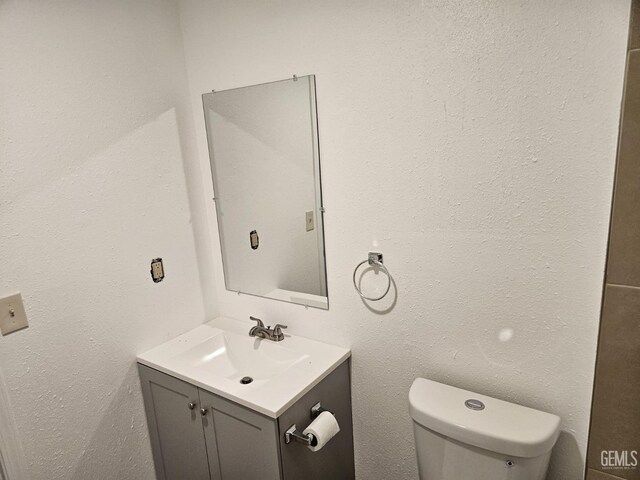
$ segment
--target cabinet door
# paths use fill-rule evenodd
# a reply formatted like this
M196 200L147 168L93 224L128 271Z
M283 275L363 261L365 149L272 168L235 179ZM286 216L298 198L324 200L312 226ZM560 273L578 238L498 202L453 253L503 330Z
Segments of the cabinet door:
M210 480L197 387L145 366L138 364L157 478L161 480Z
M203 390L199 391L202 406L207 409L207 413L203 419L207 449L212 480L280 480L281 476L276 421L226 400Z

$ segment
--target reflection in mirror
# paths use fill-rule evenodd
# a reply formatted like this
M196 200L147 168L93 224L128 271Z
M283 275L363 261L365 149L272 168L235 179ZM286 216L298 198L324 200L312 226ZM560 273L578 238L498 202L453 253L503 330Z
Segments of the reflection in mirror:
M264 84L204 94L203 100L226 289L325 309L328 305L325 264L323 224L314 75Z

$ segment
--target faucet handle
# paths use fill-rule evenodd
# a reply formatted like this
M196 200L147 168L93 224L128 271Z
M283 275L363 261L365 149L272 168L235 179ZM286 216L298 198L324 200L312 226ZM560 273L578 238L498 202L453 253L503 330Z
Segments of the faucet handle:
M265 326L261 319L260 319L256 317L250 316L250 320L257 322L257 326L259 327L263 327L264 328Z
M283 333L281 329L285 329L289 327L286 326L288 325L276 324L273 329L273 331L274 335L278 336L283 335Z

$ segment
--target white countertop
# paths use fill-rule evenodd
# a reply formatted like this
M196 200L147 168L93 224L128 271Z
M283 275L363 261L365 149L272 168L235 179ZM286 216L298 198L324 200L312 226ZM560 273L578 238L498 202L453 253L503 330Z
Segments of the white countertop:
M139 363L180 379L273 418L278 417L351 355L349 349L285 333L285 339L279 342L251 337L247 334L254 324L225 317L219 317L136 357ZM252 383L244 385L238 380L247 375L254 379Z

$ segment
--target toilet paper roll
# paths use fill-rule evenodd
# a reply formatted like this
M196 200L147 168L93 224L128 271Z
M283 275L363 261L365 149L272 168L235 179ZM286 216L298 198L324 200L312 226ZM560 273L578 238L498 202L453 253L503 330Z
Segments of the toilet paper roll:
M333 414L327 411L323 411L303 432L303 434L312 434L318 443L314 446L310 445L307 447L314 452L323 448L327 443L332 438L340 431L339 425Z

